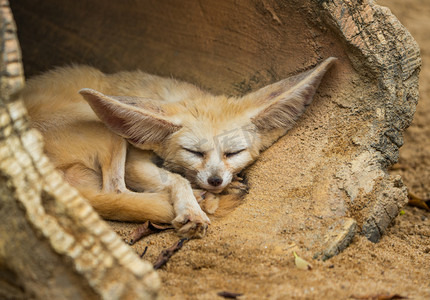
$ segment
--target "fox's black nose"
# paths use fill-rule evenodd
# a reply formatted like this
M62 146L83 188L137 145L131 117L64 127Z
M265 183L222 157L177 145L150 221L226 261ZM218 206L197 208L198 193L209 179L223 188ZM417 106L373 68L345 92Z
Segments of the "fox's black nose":
M216 187L222 184L223 180L222 178L216 175L212 176L208 178L208 183L213 186Z

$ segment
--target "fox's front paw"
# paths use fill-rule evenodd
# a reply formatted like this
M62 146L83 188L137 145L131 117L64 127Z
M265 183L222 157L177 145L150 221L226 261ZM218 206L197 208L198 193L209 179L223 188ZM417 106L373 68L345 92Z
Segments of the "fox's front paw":
M188 211L188 212L179 215L171 222L177 231L179 235L188 238L202 238L206 233L209 223L210 225L210 220L203 211L197 212Z
M194 195L202 210L208 214L214 214L218 208L219 206L219 197L216 195L209 192L203 190L195 189L194 191L193 189Z

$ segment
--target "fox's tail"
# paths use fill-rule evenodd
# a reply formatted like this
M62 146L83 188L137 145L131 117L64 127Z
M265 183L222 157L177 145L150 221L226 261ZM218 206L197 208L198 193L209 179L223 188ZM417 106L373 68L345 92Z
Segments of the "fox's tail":
M170 223L175 218L175 214L173 206L170 201L170 195L167 193L140 193L129 191L119 193L111 192L103 192L99 190L79 187L79 191L83 195L102 218L110 220L137 222L151 221L155 223ZM235 189L234 190L218 196L218 203L214 208L215 212L211 215L214 217L221 217L226 215L242 203L247 190ZM199 203L206 212L211 213L205 207L206 203Z
M243 204L243 200L245 193L241 194L231 194L221 195L219 198L218 208L217 209L213 215L215 217L222 217L226 215L241 204L242 202Z
M169 195L161 193L138 193L129 191L118 193L111 192L107 193L92 189L80 189L81 194L88 200L93 207L104 219L134 222L143 222L147 220L158 223L171 223L175 216L172 204L169 201Z
M228 186L218 198L218 207L213 216L217 217L221 217L226 215L234 209L244 202L245 195L248 194L249 190L248 181L245 174L243 173L238 176L236 176L235 180Z

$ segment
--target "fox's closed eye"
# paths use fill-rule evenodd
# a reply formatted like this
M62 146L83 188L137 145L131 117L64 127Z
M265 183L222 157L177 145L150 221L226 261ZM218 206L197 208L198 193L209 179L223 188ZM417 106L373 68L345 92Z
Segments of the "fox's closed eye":
M182 148L187 151L188 151L188 152L193 154L199 157L204 157L204 153L202 152L197 151L186 148Z
M223 154L228 158L232 157L246 150L247 149L242 149L237 151L231 152L227 152Z

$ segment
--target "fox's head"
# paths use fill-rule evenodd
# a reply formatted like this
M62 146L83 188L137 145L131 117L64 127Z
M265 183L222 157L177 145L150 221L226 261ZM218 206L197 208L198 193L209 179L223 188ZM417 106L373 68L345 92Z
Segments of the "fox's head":
M255 160L260 153L288 131L311 102L321 80L336 58L329 58L313 69L270 85L239 98L212 95L192 86L194 93L182 93L191 97L180 97L172 95L175 100L164 99L164 101L144 98L107 96L94 90L84 89L80 92L88 102L98 117L112 130L129 141L133 145L142 149L151 149L163 159L165 168L183 175L194 185L214 193L219 193L231 182L235 175ZM183 88L191 89L187 83Z

